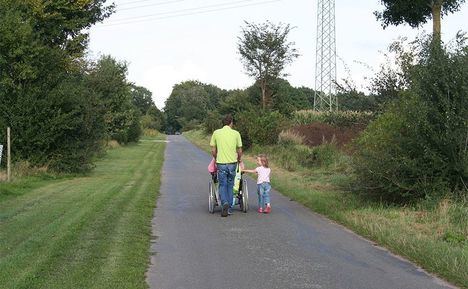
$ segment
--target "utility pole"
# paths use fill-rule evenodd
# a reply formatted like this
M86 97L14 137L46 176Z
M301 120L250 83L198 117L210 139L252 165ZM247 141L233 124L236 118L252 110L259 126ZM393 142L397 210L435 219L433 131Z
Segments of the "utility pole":
M315 85L314 106L314 110L319 111L331 111L338 110L338 101L336 95L334 95L337 76L336 67L336 39L335 16L335 0L318 0L317 29L316 54L316 66Z

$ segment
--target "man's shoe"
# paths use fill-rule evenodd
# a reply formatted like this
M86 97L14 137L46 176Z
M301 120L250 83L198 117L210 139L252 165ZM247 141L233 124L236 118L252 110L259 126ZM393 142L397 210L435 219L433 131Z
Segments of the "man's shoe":
M227 217L228 215L229 205L230 204L226 203L224 205L223 203L221 215L223 217Z
M228 215L232 215L233 213L232 209L230 207L228 210Z

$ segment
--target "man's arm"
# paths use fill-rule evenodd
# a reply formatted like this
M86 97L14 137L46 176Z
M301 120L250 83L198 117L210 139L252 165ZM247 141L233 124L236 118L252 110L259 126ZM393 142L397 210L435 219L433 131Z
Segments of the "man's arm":
M237 132L237 141L236 139L237 145L236 143L237 149L237 158L238 162L241 162L242 157L243 153L242 148L242 140L239 132Z
M238 147L237 150L237 158L238 162L240 162L242 158L243 153L242 148L243 147Z
M217 156L217 147L215 146L211 146L211 153L212 155L216 160Z
M217 148L215 132L212 135L210 142L212 156L215 158L216 161L217 155Z

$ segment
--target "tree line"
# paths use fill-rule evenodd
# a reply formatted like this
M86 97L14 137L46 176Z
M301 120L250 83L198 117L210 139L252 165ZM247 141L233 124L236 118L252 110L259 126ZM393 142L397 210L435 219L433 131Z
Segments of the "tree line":
M351 171L355 180L354 190L392 202L410 202L418 199L447 197L466 198L468 191L468 85L468 48L465 33L459 33L453 41L447 44L443 43L440 36L442 16L458 10L464 1L423 0L407 2L409 1L382 1L385 10L375 13L384 26L406 23L412 26L419 26L432 18L434 25L433 33L419 38L412 42L394 42L388 49L395 55L396 65L383 65L378 73L371 78L370 85L371 93L364 93L345 81L338 88L339 106L341 110L371 111L376 117L353 144ZM279 132L291 126L291 114L298 110L312 109L314 90L305 87L294 88L283 78L283 68L299 55L292 42L287 41L291 26L267 22L263 24L246 23L239 38L238 49L247 74L255 79L254 84L248 88L228 91L198 82L186 82L176 85L166 104L167 124L177 129L192 129L202 124L208 134L220 126L221 115L228 113L234 114L237 129L241 132L247 147L251 145L277 145Z
M105 0L73 1L42 1L28 0L22 1L0 0L0 99L0 142L4 143L6 127L12 127L13 161L26 161L35 166L42 166L59 172L78 172L90 169L97 154L101 153L106 141L113 139L123 144L139 140L141 133L140 120L144 114L160 122L160 112L151 101L151 93L147 90L130 83L127 78L127 65L109 56L104 56L96 61L88 60L85 56L89 41L88 28L110 16L114 10L114 5L105 5ZM160 124L154 124L155 128L159 128Z
M44 166L56 171L69 172L85 171L92 168L94 160L108 141L114 140L124 144L138 140L143 128L173 132L202 125L208 133L219 126L221 114L233 114L248 146L254 143L262 145L275 144L279 135L295 111L313 108L314 89L303 87L292 87L285 79L284 68L300 55L294 44L288 40L288 34L294 28L286 24L263 23L257 24L246 22L238 39L238 50L246 73L253 78L253 84L246 89L228 90L195 81L187 81L176 85L166 102L164 112L159 111L151 100L151 92L128 81L126 64L107 55L93 62L85 57L89 39L87 29L110 16L114 11L113 5L106 5L104 0L68 1L0 0L0 142L4 141L6 127L12 127L14 161L26 161L35 166ZM468 179L468 112L466 79L468 74L466 36L460 33L453 44L444 44L440 37L442 16L457 11L464 0L424 0L412 1L396 0L384 0L382 11L374 12L384 27L405 23L415 27L432 19L434 23L432 36L409 44L393 43L390 50L397 55L397 68L383 67L371 81L371 93L366 94L345 83L338 92L341 110L373 111L377 116L356 143L354 172L359 184L368 184L361 189L388 199L400 201L450 192L466 195Z

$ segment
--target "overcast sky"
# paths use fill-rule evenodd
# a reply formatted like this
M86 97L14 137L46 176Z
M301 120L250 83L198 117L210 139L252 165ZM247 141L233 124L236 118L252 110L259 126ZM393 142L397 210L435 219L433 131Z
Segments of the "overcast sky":
M288 23L296 27L290 34L290 40L295 42L301 56L286 69L290 75L288 79L292 85L314 87L317 0L306 0L116 0L117 12L104 22L91 28L90 56L96 58L106 53L129 63L129 79L139 85L144 86L152 91L155 102L159 108L164 108L164 102L171 92L174 84L191 79L213 84L225 89L244 88L252 84L253 80L245 75L236 50L237 39L244 21L255 22L269 21ZM345 78L347 74L344 68L344 63L350 68L352 79L361 86L365 86L365 77L373 75L369 67L377 67L383 61L382 52L386 50L389 44L400 36L414 37L423 31L430 32L432 28L430 23L419 29L412 29L406 26L390 27L384 31L372 12L381 8L378 0L336 0L336 15L338 66L338 78ZM468 3L465 3L460 11L443 19L442 27L444 40L452 40L458 30L468 31Z

